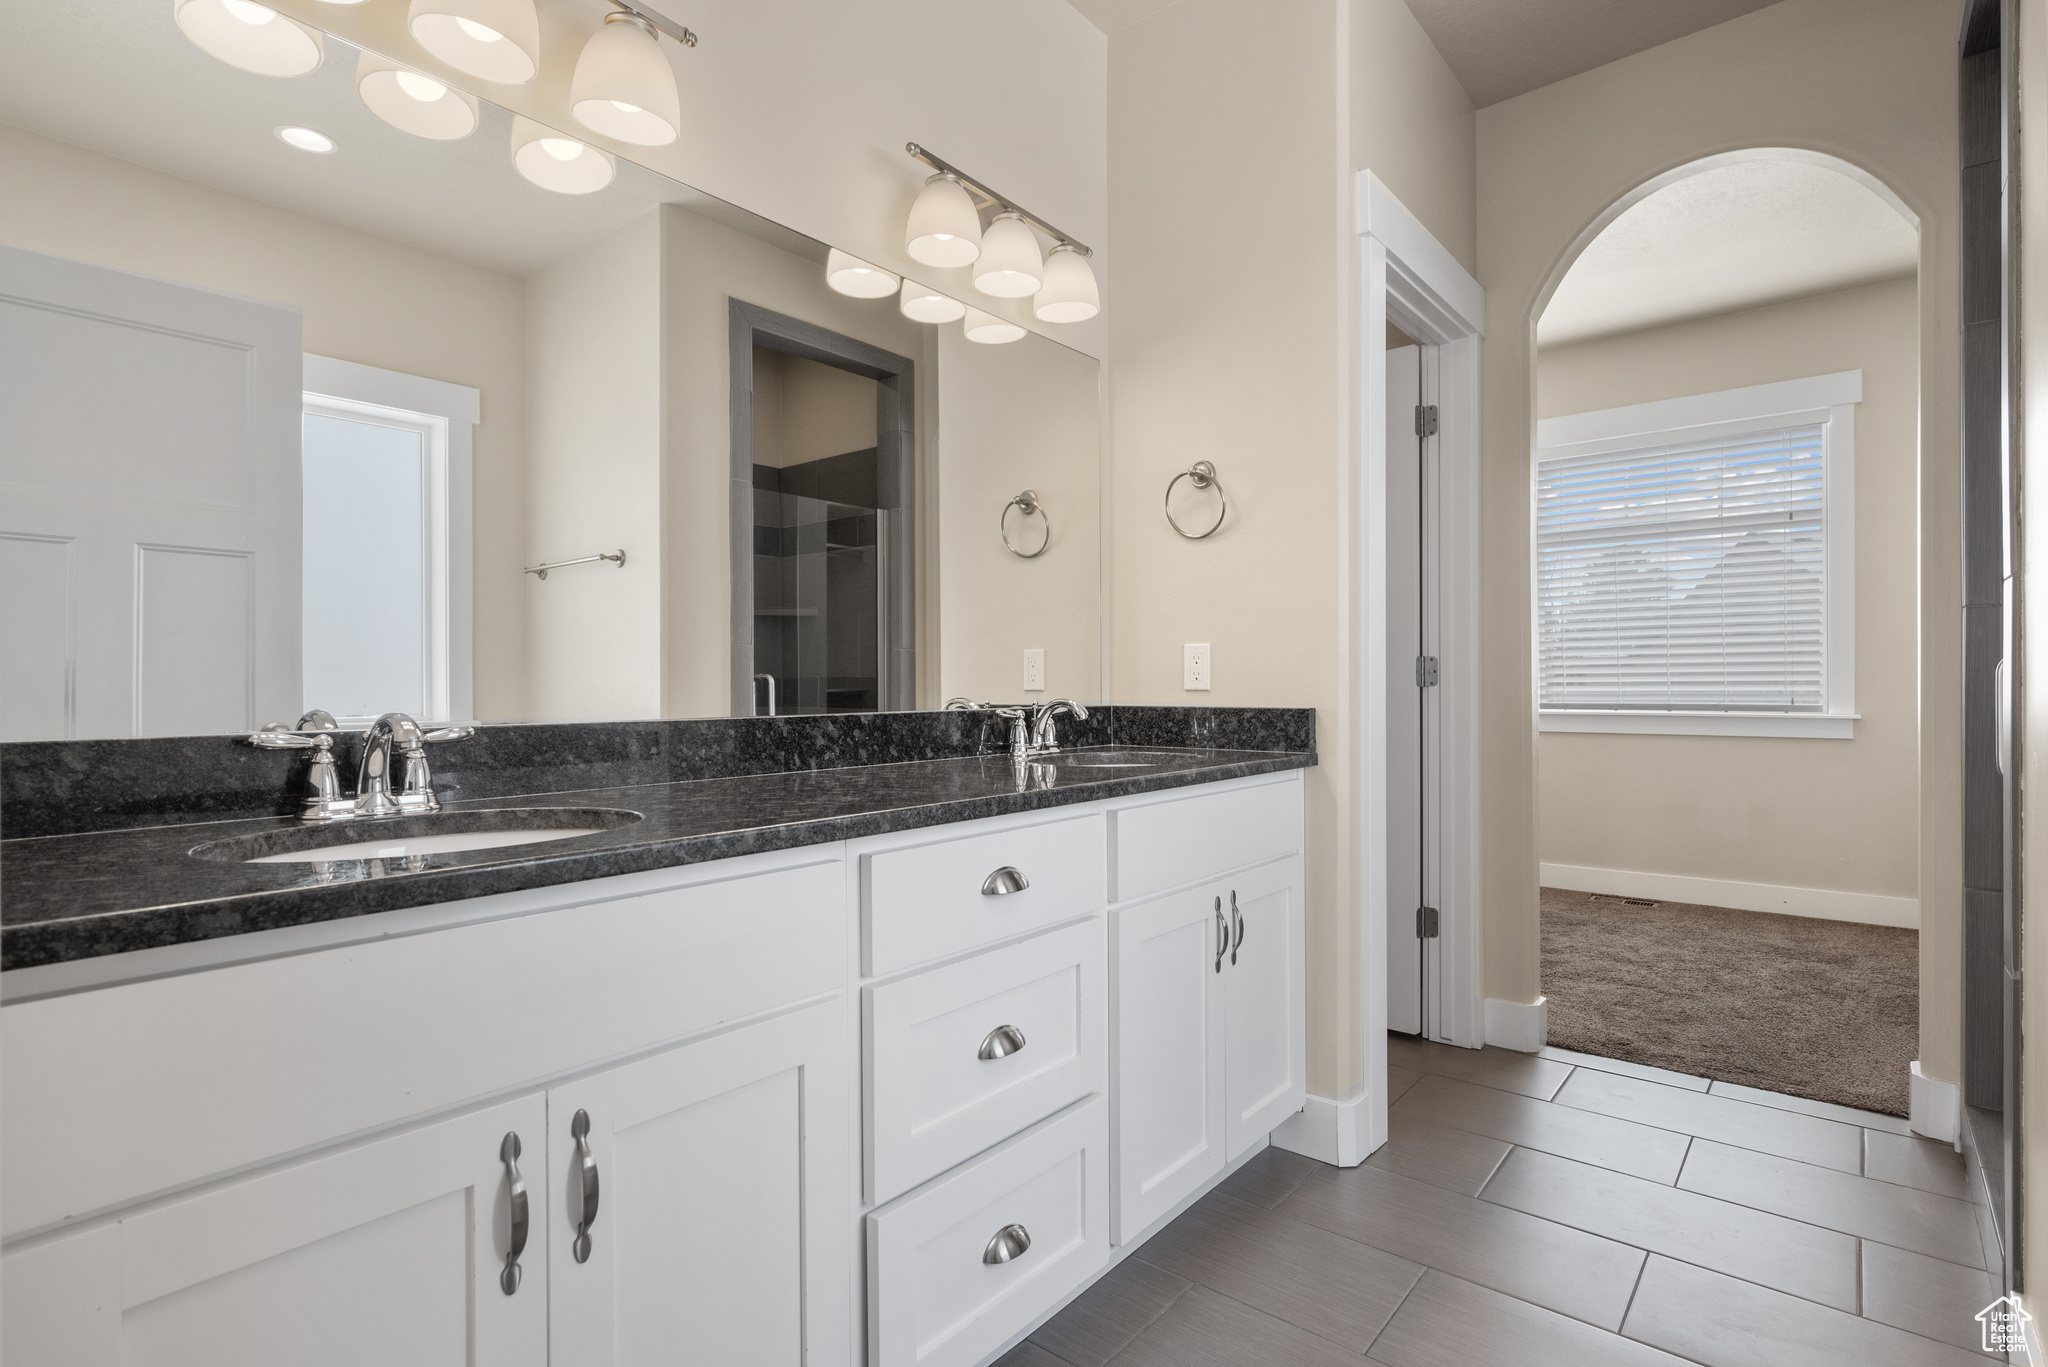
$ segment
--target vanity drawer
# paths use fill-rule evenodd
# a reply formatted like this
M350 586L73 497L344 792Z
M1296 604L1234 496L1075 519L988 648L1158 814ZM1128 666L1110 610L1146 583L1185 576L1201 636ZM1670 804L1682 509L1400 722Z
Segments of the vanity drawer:
M874 977L1101 910L1106 904L1107 817L1099 812L1050 822L1015 826L912 846L884 849L861 855L865 972ZM1029 886L1004 892L994 880L1006 868L1020 874Z
M1106 932L1104 919L1099 918L864 992L867 1092L865 1112L868 1200L884 1202L1103 1087L1106 1068Z
M870 1367L971 1367L1052 1309L1108 1261L1107 1102L1100 1095L1038 1125L1007 1144L867 1217ZM1013 1225L1027 1233L1030 1247L1006 1262L987 1261L995 1239Z
M1303 784L1297 772L1275 782L1222 790L1194 790L1190 795L1124 808L1116 812L1116 901L1127 902L1302 850L1304 845Z

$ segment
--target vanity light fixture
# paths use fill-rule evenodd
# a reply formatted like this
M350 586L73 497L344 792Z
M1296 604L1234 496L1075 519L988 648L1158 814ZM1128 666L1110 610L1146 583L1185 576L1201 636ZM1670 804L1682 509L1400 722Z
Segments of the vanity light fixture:
M984 232L981 253L974 266L973 284L981 293L1000 298L1015 298L1036 294L1041 287L1044 268L1036 235L1018 212L1006 211L996 215Z
M964 310L964 333L967 340L984 344L1004 344L1021 339L1028 333L1026 328L967 305Z
M324 53L321 33L255 0L176 0L173 16L178 27L201 50L230 65L255 74L284 77L304 75L319 67Z
M837 249L829 249L826 270L827 283L835 291L855 298L880 298L897 292L900 282L899 277Z
M570 88L571 111L575 118L593 131L633 145L658 146L676 141L681 124L680 103L674 71L659 41L659 33L665 30L686 46L696 46L695 34L628 6L605 16L601 29L586 42L575 66Z
M1034 300L1034 315L1042 321L1053 323L1083 322L1099 313L1099 291L1092 270L1071 244L1061 243L1054 246L1045 258L1043 283Z
M913 321L936 324L951 322L962 318L967 310L967 305L944 294L905 278L902 282L899 307L902 314Z
M319 154L330 154L337 150L338 145L333 138L317 130L297 125L284 125L273 130L276 137L288 145L303 151Z
M996 297L1019 298L1034 295L1034 315L1044 322L1078 322L1096 316L1100 309L1099 291L1089 261L1091 249L914 142L906 145L906 152L935 171L911 208L906 247L912 257L935 265L973 265L973 284L982 292ZM972 224L978 229L980 211L993 208L997 211L971 252L960 245ZM1051 255L1041 257L1037 233L1053 240ZM954 248L944 261L935 254L947 246ZM969 308L969 320L990 315ZM905 314L911 315L906 295Z
M957 175L943 172L931 176L913 204L906 229L906 250L912 258L924 264L943 267L965 266L974 263L982 250L982 230L975 202Z
M616 163L612 155L520 115L514 115L511 148L515 167L526 179L540 187L560 193L578 195L591 193L609 186L616 173Z
M480 106L476 97L364 49L359 58L356 77L358 93L365 106L381 120L402 131L432 140L453 140L469 136L479 126Z
M407 25L414 39L436 58L459 71L498 84L523 84L533 80L539 67L539 20L534 0L411 0Z

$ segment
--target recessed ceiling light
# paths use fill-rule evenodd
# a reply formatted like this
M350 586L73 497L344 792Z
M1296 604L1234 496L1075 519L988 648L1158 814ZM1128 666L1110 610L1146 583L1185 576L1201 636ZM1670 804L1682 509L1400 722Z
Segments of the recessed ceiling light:
M324 154L335 152L338 145L332 137L313 129L294 125L285 125L274 129L275 135L286 144L303 151Z

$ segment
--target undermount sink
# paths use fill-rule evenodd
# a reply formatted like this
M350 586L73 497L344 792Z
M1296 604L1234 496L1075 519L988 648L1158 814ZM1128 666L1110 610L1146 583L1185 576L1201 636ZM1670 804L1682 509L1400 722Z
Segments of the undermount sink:
M1056 757L1057 763L1073 768L1130 769L1160 767L1177 757L1169 752L1103 749L1066 752Z
M641 813L615 809L541 808L452 812L281 829L201 844L188 851L194 857L220 862L279 864L398 859L549 843L614 830L641 820Z

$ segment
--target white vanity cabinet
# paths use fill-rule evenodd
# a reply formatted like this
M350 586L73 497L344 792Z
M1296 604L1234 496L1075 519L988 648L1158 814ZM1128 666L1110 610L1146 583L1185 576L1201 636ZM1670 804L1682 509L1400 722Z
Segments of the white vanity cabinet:
M978 1367L1035 1327L1303 1105L1303 779L1291 771L375 916L322 928L340 942L238 936L210 967L137 955L129 981L38 996L14 978L0 1024L0 1355L9 1367L604 1367L683 1360L729 1367Z

